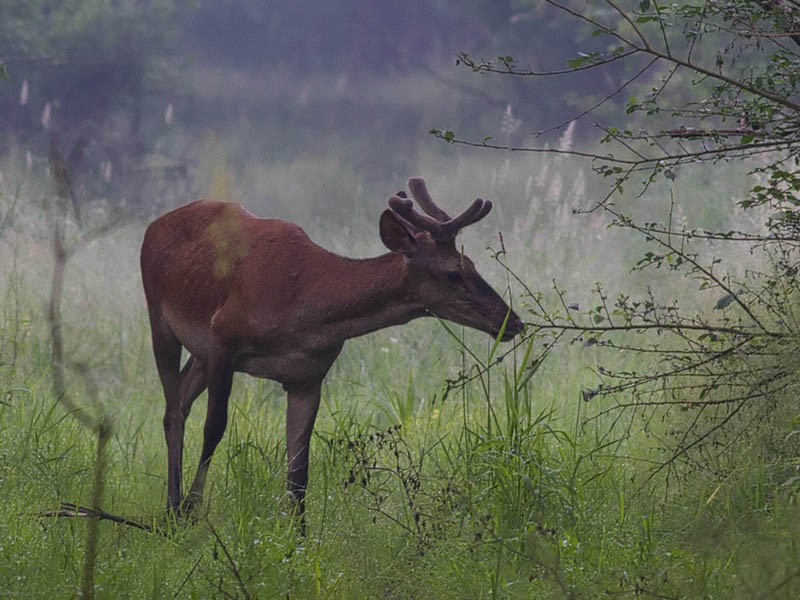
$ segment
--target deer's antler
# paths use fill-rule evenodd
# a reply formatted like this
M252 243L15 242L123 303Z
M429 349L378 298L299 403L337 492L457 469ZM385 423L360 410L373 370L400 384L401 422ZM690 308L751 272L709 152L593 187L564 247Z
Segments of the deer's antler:
M421 177L413 177L408 180L408 185L412 195L421 209L437 221L442 222L446 222L451 219L445 211L436 205L429 193L424 179Z
M443 210L437 206L429 194L424 179L420 177L409 178L408 184L412 195L427 216L414 209L412 200L408 199L404 193L392 196L388 201L390 208L407 222L411 224L417 229L429 232L436 241L443 241L452 240L461 229L484 218L492 210L492 203L479 198L475 200L463 211L452 218Z

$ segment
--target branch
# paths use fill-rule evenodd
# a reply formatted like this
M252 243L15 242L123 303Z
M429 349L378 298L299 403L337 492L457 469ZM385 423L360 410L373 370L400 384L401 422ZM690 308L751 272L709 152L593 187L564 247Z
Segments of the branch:
M46 517L58 517L87 518L99 520L109 520L113 522L133 527L150 533L159 531L150 526L130 518L112 514L98 508L94 509L67 502L61 502L59 509L41 510L34 514L35 516Z
M126 212L120 212L112 217L104 223L80 234L80 236L64 249L65 258L70 258L81 249L93 241L103 237L124 226L130 218L130 214Z
M565 69L561 69L545 71L534 71L530 67L525 70L519 70L515 65L515 61L502 61L506 68L501 68L495 67L495 61L485 61L479 64L466 53L464 52L457 54L456 65L462 64L470 68L474 72L482 72L503 75L540 77L547 77L561 75L566 75L603 66L639 53L639 50L635 49L613 55L613 56L595 60L591 63Z
M795 243L800 242L796 236L762 235L749 235L739 232L722 233L703 230L677 231L658 226L644 229L654 233L691 239L699 239L723 241L767 243L793 242Z
M217 545L221 548L227 562L227 567L234 577L242 595L246 600L250 600L252 596L246 586L239 567L212 523L207 519L207 524L216 541Z
M635 23L624 10L620 9L612 0L606 0L606 2L614 11L618 13L623 20L625 20L637 35L643 45L643 50L647 51L651 48L647 39Z
M795 33L794 31L798 25L797 21L794 17L790 9L786 8L781 0L755 0L756 3L766 10L770 11L783 13L792 23L792 27L786 32L791 39L800 47L800 34Z
M635 51L648 54L687 68L712 79L726 83L739 89L770 100L777 104L781 105L796 111L800 111L800 104L795 103L779 95L694 63L689 59L682 59L666 51L662 51L652 46L644 39L642 45L638 44L591 17L568 7L554 0L544 0L549 4L590 24L615 37ZM618 12L624 12L611 1L607 0ZM641 39L641 32L635 28Z
M658 58L653 58L648 64L632 77L614 91L592 106L586 109L576 116L569 119L555 126L536 132L537 136L559 129L586 116L603 105L625 89L648 70L657 62Z
M454 137L453 131L444 131L437 129L431 129L431 134L449 143L471 147L514 152L560 154L574 156L616 164L634 167L634 170L651 167L655 164L673 165L688 162L696 159L703 160L714 157L719 158L723 155L731 153L740 153L735 158L741 157L743 153L770 152L793 149L800 146L800 140L780 140L722 146L718 148L672 154L666 153L660 156L654 156L637 159L618 158L611 154L604 154L552 148L545 148L525 146L515 146L490 143L490 137L478 142Z
M575 331L588 333L625 332L637 332L646 330L669 331L678 331L685 330L748 336L752 338L765 336L777 339L788 339L796 337L796 334L763 330L758 332L749 331L743 328L723 327L691 323L687 324L675 323L649 323L631 324L618 326L610 325L603 326L599 325L574 325L550 323L525 322L536 330L552 330Z
M667 131L670 137L675 138L715 137L719 136L738 135L756 135L763 134L763 131L746 128L726 129L696 129L691 127L681 126Z

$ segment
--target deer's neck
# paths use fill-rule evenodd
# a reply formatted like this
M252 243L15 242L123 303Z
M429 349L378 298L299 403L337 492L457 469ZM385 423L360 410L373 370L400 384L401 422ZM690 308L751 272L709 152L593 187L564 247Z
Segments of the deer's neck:
M329 279L322 313L324 327L331 330L333 336L342 340L363 335L382 328L400 324L425 314L424 306L414 298L410 290L408 271L403 257L395 253L388 253L377 257L365 259L351 259L336 257L328 271Z

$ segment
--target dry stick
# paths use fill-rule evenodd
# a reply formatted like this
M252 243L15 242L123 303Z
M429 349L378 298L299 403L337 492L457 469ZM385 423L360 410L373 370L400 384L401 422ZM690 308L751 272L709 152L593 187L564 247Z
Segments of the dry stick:
M102 497L107 455L107 446L111 433L110 419L105 415L95 417L74 403L68 394L64 369L64 350L61 306L67 261L82 244L108 233L118 224L119 220L112 220L108 224L81 236L71 249L67 248L65 229L67 194L71 194L71 188L65 185L67 169L59 148L57 138L52 136L50 151L51 170L56 178L56 195L52 209L53 256L54 262L48 310L51 338L51 373L53 394L80 423L97 434L97 447L92 492L92 508L87 510L63 503L60 511L38 513L42 516L84 516L90 518L88 527L80 594L82 598L94 598L94 576L98 539L98 521L105 518L133 525L129 520L106 513L98 508ZM90 386L90 392L96 409L100 407L96 389ZM76 511L70 513L64 506L72 506ZM147 529L144 525L136 524L140 529Z
M211 532L222 551L227 561L227 566L236 580L237 584L242 595L246 600L250 600L252 597L244 582L242 575L236 562L228 550L219 534L211 522L207 519L207 524Z
M189 571L179 587L178 588L173 596L173 600L178 597L180 593L183 589L189 580L192 576L202 560L204 556L202 554Z
M105 446L109 433L102 434L107 427L103 427L83 409L75 406L68 397L65 380L63 354L63 342L61 312L61 301L63 293L64 277L68 255L65 246L65 235L64 230L66 193L65 186L60 185L58 174L64 172L66 168L58 146L57 140L54 135L51 139L50 155L51 169L56 177L56 194L52 225L54 262L48 316L51 332L51 372L53 392L57 400L65 405L84 426L98 430L98 444L93 487L93 500L95 507L102 489L102 482ZM81 598L93 598L94 586L94 572L97 544L97 519L92 519L89 523L81 584Z
M148 531L154 531L151 527L127 518L102 511L99 507L102 494L103 476L106 464L106 447L112 430L108 418L104 416L98 420L74 403L67 392L64 369L64 355L61 314L61 302L63 294L64 277L67 261L74 254L64 246L63 202L54 208L53 236L54 266L48 310L48 318L51 334L51 370L53 395L83 425L97 433L98 441L92 495L92 509L62 502L60 510L45 510L35 513L39 516L54 517L83 517L92 519L89 525L82 586L82 596L91 597L93 575L97 538L97 520L110 520ZM95 406L99 406L96 389L90 386ZM83 236L75 246L88 240L87 236ZM91 231L88 237L100 237Z
M106 461L106 448L111 429L108 420L104 417L97 421L83 409L74 405L67 395L63 362L63 343L61 314L61 300L63 292L64 274L68 255L64 245L62 202L55 209L55 219L53 225L54 268L51 286L51 295L48 314L51 328L51 341L52 345L51 364L53 391L56 398L68 408L82 424L96 431L98 437L92 494L93 516L99 509L99 503L101 499ZM81 597L90 599L94 597L94 572L96 559L98 535L97 518L92 518L88 526L81 585Z
M38 511L35 515L42 517L58 517L81 518L87 518L99 520L109 520L113 522L129 526L149 532L160 532L160 530L155 529L151 526L129 518L107 512L100 509L95 509L66 502L62 502L59 509Z
M101 500L104 484L105 469L107 462L107 445L111 432L111 427L107 417L103 417L96 426L97 438L97 446L92 493L92 505L95 511L99 511L99 504ZM91 518L88 525L86 548L84 555L84 561L81 594L82 598L94 598L94 575L97 552L99 519Z

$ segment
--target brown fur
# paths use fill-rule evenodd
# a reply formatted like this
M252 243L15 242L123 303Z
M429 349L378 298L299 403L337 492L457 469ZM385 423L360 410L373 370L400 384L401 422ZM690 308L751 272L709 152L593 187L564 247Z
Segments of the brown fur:
M319 402L320 384L347 339L431 313L497 335L508 314L505 339L510 339L523 328L520 320L474 269L472 263L457 252L453 241L435 241L428 232L410 229L408 223L391 210L384 211L380 221L381 238L392 252L370 259L344 259L316 245L298 226L284 221L257 218L237 205L201 200L165 214L147 227L141 251L142 276L151 324L154 352L167 403L164 422L169 464L168 503L170 508L190 511L201 502L208 463L225 429L231 380L235 370L276 380L288 391L287 442L289 461L288 487L302 513L308 466L308 445ZM181 493L183 425L194 400L208 386L209 394L203 449L194 482L185 500ZM185 347L192 356L180 370L181 347Z

